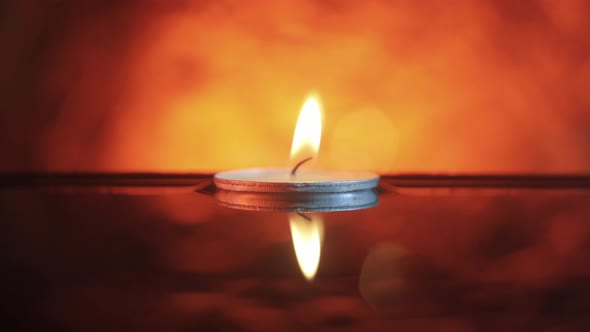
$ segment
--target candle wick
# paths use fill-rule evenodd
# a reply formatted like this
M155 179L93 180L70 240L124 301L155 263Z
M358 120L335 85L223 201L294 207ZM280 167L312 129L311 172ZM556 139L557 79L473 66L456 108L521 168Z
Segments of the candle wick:
M308 216L300 212L297 212L298 216L299 215L308 221L313 221L311 220L313 219Z
M296 174L296 172L300 166L309 161L313 158L312 157L308 157L308 158L302 160L298 163L295 166L292 170L291 172L291 176L294 177Z

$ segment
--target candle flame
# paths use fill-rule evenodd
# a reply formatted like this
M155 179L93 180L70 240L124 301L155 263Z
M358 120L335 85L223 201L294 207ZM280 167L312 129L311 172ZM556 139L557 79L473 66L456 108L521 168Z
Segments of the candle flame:
M322 127L322 113L320 100L318 96L311 93L303 105L300 113L298 119L293 138L290 155L290 159L296 162L311 157L315 159L318 154L321 139Z
M291 233L295 252L301 272L308 281L312 281L316 274L319 264L321 249L321 243L323 239L323 232L324 228L322 219L318 216L312 216L310 220L303 216L298 214L289 215Z

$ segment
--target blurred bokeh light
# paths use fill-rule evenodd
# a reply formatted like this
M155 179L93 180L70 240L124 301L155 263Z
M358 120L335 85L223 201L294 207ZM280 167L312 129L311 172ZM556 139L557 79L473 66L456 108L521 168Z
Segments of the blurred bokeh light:
M502 0L431 2L400 0L344 1L310 0L141 1L11 0L0 3L0 32L3 42L0 58L0 94L3 106L0 115L0 170L81 171L208 171L255 166L285 166L294 128L303 99L310 90L318 91L324 103L325 126L318 167L369 169L381 172L421 171L476 172L588 172L590 168L590 56L590 2L583 0L508 1Z

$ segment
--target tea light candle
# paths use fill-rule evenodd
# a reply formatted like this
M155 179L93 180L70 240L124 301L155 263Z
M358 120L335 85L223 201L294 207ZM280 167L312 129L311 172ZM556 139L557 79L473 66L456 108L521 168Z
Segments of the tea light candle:
M215 175L215 182L217 187L221 189L234 191L257 192L275 192L280 193L289 192L332 193L365 190L367 190L377 187L379 176L373 173L367 172L357 172L326 170L305 169L299 170L294 177L289 169L246 169L219 173Z
M339 193L356 191L371 190L377 187L379 178L377 174L363 171L359 172L309 169L303 167L317 156L321 139L322 118L319 98L312 94L304 104L300 113L294 135L291 151L291 160L300 160L292 169L269 168L265 169L252 169L236 170L218 173L214 177L214 182L219 189L230 191L266 193Z

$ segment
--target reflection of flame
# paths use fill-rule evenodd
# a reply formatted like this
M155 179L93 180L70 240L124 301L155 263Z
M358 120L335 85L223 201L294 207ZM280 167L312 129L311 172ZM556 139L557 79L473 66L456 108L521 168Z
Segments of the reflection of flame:
M310 219L306 219L307 216L297 214L289 215L291 233L296 256L301 270L306 279L310 281L315 277L318 268L321 252L321 243L323 239L323 222L320 216L311 216Z
M305 102L301 110L297 123L293 138L290 156L292 160L299 160L310 157L316 157L319 150L322 130L322 120L321 105L318 97L314 95L310 95Z

